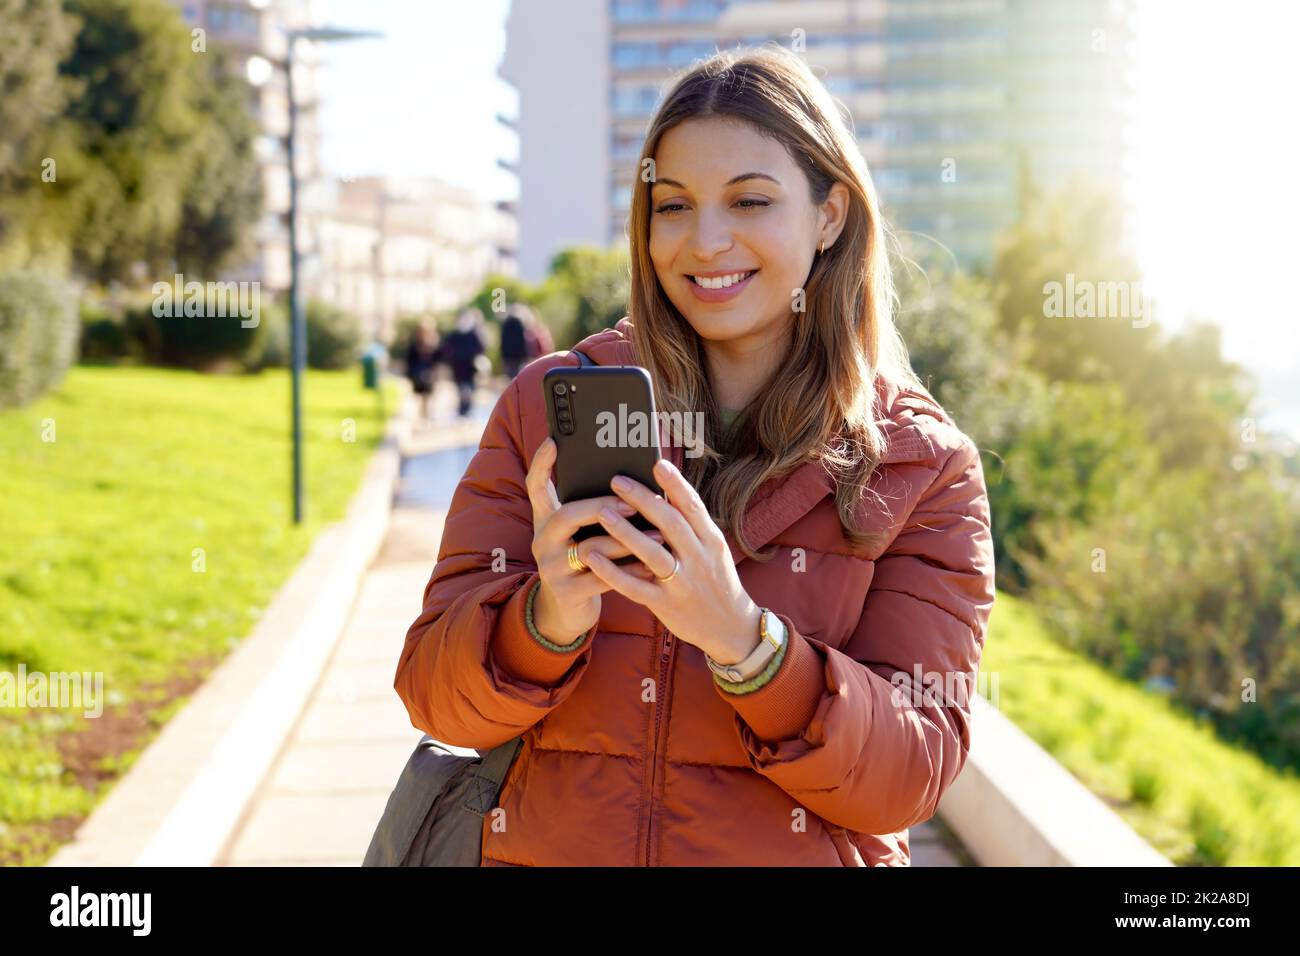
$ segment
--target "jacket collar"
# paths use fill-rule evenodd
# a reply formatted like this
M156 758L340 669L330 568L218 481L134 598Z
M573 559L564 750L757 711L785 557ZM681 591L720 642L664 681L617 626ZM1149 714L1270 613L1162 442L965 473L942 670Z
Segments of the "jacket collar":
M808 461L786 475L770 479L752 496L744 516L745 537L753 550L761 551L780 534L805 516L824 498L835 495L835 482L820 461ZM938 415L943 414L931 400L909 390L904 394L895 383L882 379L877 382L878 407L888 410L887 416L878 420L888 442L882 465L908 461L932 460L937 454L933 442L914 418L914 411L936 408ZM603 365L631 364L634 360L629 321L625 316L612 330L607 330L585 340L578 346L595 361ZM739 563L745 556L732 532L728 530L724 534L734 562ZM684 462L684 449L676 444L665 449L666 456L679 470Z

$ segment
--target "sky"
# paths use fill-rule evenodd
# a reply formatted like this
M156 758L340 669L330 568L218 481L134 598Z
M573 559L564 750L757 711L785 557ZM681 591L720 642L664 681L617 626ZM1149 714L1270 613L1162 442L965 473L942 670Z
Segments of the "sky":
M1261 382L1261 426L1287 430L1300 441L1300 308L1286 284L1297 272L1300 179L1290 166L1300 155L1294 95L1300 88L1300 56L1292 47L1300 29L1300 3L1278 0L1138 0L1135 118L1131 133L1129 200L1134 210L1134 237L1148 292L1156 297L1159 324L1175 328L1189 316L1209 318L1221 326L1225 353L1251 370ZM328 49L322 114L324 162L337 175L435 175L491 199L516 198L515 180L495 164L518 155L515 136L495 121L495 113L516 114L516 94L495 75L504 52L507 0L323 0L324 19L331 25L382 30L386 39L333 44Z
M1294 100L1300 89L1300 56L1294 46L1300 27L1300 5L1289 0L1151 0L1139 6L1130 199L1136 209L1135 238L1147 292L1157 299L1157 322L1172 325L1188 313L1212 319L1223 328L1224 353L1252 370L1263 384L1261 424L1286 430L1300 441L1300 305L1286 283L1300 275L1296 260L1300 249L1300 181L1293 165L1300 156L1300 113Z
M320 6L327 25L381 31L385 38L332 43L323 50L328 68L322 72L322 158L327 171L337 175L432 175L471 189L489 200L517 197L516 179L497 165L497 158L516 159L518 152L516 135L495 120L497 112L513 117L519 108L513 88L495 75L505 50L505 23L510 0L326 0Z

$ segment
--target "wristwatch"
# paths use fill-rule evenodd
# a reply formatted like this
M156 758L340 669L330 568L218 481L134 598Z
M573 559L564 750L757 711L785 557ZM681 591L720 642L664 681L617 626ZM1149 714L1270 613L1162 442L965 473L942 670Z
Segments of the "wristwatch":
M757 648L742 661L728 665L719 664L706 654L706 663L712 671L724 680L734 683L740 683L761 673L770 661L785 643L787 636L786 627L778 616L770 609L762 608L760 619L760 642Z

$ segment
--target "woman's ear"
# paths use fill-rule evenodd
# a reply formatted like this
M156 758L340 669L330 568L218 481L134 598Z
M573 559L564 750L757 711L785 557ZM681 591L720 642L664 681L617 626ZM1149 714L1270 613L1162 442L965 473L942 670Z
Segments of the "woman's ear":
M843 230L847 219L850 195L847 187L841 182L837 181L832 185L826 200L820 207L821 227L817 238L819 243L825 241L825 249L829 250Z

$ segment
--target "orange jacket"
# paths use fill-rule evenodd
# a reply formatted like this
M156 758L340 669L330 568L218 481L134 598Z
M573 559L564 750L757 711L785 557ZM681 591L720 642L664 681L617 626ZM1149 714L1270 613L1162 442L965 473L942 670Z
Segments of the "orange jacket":
M556 352L528 365L501 395L451 503L437 561L399 659L394 685L415 727L446 743L485 750L523 733L523 744L499 794L505 827L485 818L482 865L910 865L907 828L928 819L964 764L970 742L970 707L954 677L975 679L994 595L994 561L984 477L978 450L927 393L877 382L889 448L864 500L868 529L887 532L882 546L854 549L840 531L832 479L817 461L764 485L748 505L745 528L756 551L780 550L767 562L748 561L726 534L741 582L757 604L773 608L789 630L787 655L770 683L746 695L731 695L716 685L701 651L667 632L649 610L613 591L604 592L600 617L581 649L564 655L536 642L524 622L524 602L537 574L531 553L532 513L524 482L529 461L549 432L540 386L547 368L577 364L576 355ZM578 344L598 364L630 364L633 359L627 318ZM680 467L683 448L664 451Z

